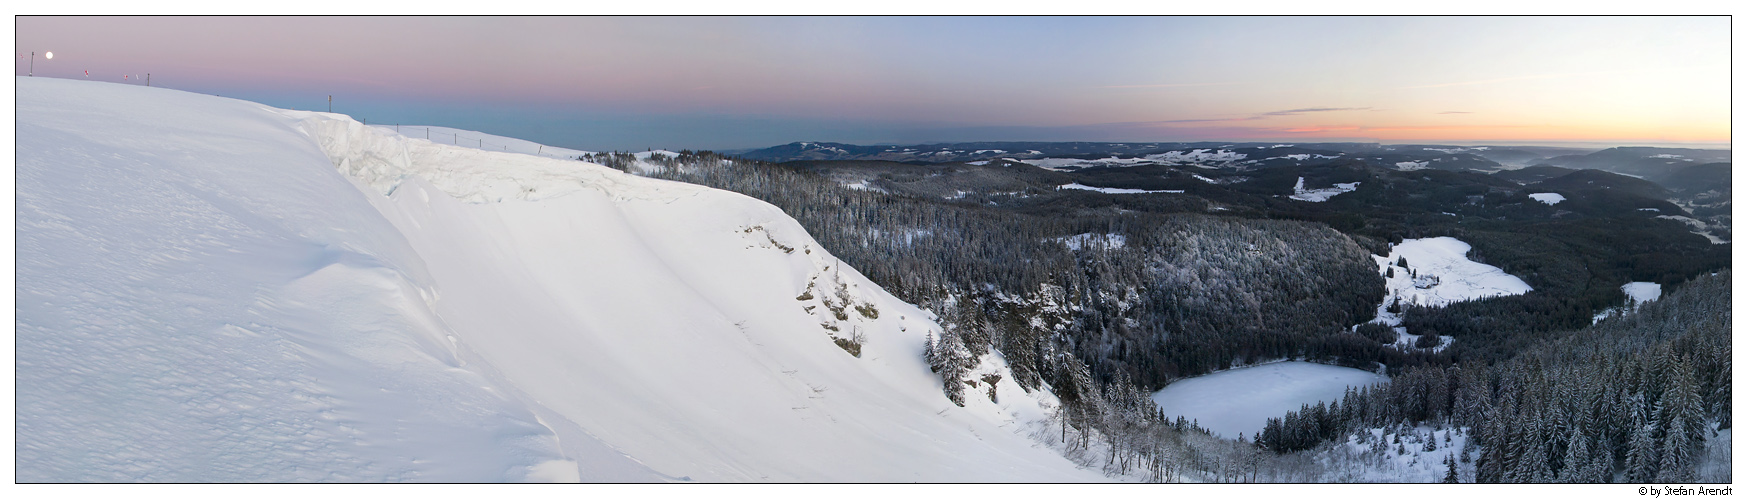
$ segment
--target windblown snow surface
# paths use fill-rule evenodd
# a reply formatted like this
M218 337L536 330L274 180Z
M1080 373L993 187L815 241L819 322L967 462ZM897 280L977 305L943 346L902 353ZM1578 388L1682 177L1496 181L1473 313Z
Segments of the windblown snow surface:
M1004 375L998 403L974 396L963 409L950 403L921 358L924 335L939 329L926 312L896 299L824 251L795 221L773 206L734 193L628 175L596 164L427 142L421 132L362 125L342 115L282 110L244 101L156 88L41 78L17 78L17 206L16 467L18 481L1077 481L1103 479L1027 438L1049 396L1025 393ZM858 358L833 341L863 337ZM993 353L978 370L1005 369Z

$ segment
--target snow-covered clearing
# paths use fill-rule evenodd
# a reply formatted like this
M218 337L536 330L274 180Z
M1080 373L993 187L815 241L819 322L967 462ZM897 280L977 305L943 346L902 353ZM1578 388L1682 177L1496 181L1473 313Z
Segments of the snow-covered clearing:
M854 190L869 191L883 193L887 193L887 190L871 185L866 179L851 183L841 184L846 189ZM959 197L963 197L964 191L960 191Z
M1406 161L1402 162L1397 162L1395 165L1399 171L1414 171L1428 168L1430 163L1426 161Z
M1626 295L1625 302L1622 306L1610 307L1599 312L1592 317L1592 325L1608 318L1623 315L1635 311L1644 304L1659 299L1662 293L1661 284L1650 282L1632 282L1621 286L1621 291Z
M1282 417L1286 412L1299 410L1303 404L1339 400L1348 386L1367 386L1386 382L1388 377L1363 370L1297 361L1288 361L1234 369L1176 381L1150 397L1170 417L1182 416L1199 422L1200 426L1222 437L1236 439L1241 432L1246 438L1253 438L1271 417Z
M1551 206L1563 201L1566 199L1563 195L1556 193L1533 193L1528 196L1535 200Z
M1183 193L1186 191L1180 190L1150 190L1119 188L1108 188L1087 186L1077 183L1069 184L1058 186L1057 189L1065 189L1086 190L1099 192L1107 194L1133 194L1156 193Z
M1324 202L1336 195L1356 190L1360 182L1346 183L1337 183L1330 188L1308 190L1304 188L1304 179L1299 177L1294 187L1294 194L1289 197L1292 199L1310 202Z
M1386 304L1392 299L1400 299L1403 305L1442 306L1450 303L1488 297L1522 294L1532 290L1524 281L1496 267L1469 260L1466 255L1472 246L1450 236L1420 239L1407 239L1391 247L1391 253L1386 257L1372 255L1381 272L1386 275ZM1404 257L1407 264L1406 268L1397 266ZM1393 266L1393 278L1388 276Z
M1685 216L1677 215L1659 215L1655 218L1662 219L1675 220L1686 224L1692 228L1691 232L1695 234L1703 236L1713 244L1728 244L1729 241L1718 237L1710 232L1709 226L1705 222Z
M1635 307L1639 305L1659 299L1662 293L1661 284L1650 282L1632 282L1621 286L1621 291L1627 295L1628 302Z
M1122 249L1126 243L1126 237L1119 234L1100 234L1084 233L1076 235L1057 239L1073 251L1079 251L1083 249Z
M898 300L824 251L796 222L774 207L736 193L634 176L598 165L451 145L360 124L341 115L281 110L249 102L157 88L41 78L17 78L17 474L20 481L1101 481L1026 437L1050 396L1024 393L1004 375L997 402L973 395L964 409L951 404L921 358L924 335L939 328L925 312ZM976 372L1004 370L1000 356L990 354ZM838 345L859 338L859 358Z

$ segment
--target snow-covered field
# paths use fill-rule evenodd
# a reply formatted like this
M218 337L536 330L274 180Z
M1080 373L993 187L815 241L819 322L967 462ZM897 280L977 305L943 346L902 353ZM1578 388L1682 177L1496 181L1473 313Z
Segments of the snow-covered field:
M1555 205L1567 199L1563 195L1556 193L1533 193L1528 196L1535 200L1548 205Z
M1386 257L1372 255L1381 272L1386 274L1386 304L1392 299L1400 299L1404 305L1441 306L1455 302L1487 297L1522 294L1532 290L1523 280L1496 267L1469 260L1466 255L1472 246L1450 236L1419 239L1408 239L1392 246L1391 253ZM1397 266L1404 257L1407 264L1406 268ZM1393 267L1393 277L1387 277Z
M1592 318L1592 324L1606 319L1610 317L1622 315L1632 312L1644 304L1659 299L1662 293L1661 284L1650 282L1632 282L1621 286L1622 292L1626 295L1625 302L1622 306L1607 308L1595 314Z
M1241 432L1246 438L1252 438L1261 431L1268 418L1284 416L1286 412L1299 410L1303 404L1339 400L1348 386L1368 386L1388 381L1386 376L1361 370L1306 362L1290 361L1234 369L1177 381L1150 396L1169 417L1183 416L1199 422L1200 426L1222 437L1236 439Z
M1310 202L1324 202L1336 195L1356 190L1360 182L1346 183L1336 183L1332 188L1316 189L1304 189L1304 178L1299 177L1294 187L1294 194L1289 197L1292 199Z
M1622 292L1627 295L1628 303L1636 306L1659 299L1662 293L1662 289L1660 284L1651 282L1632 282L1621 286Z
M1069 184L1058 186L1057 189L1063 189L1086 190L1110 194L1132 194L1155 193L1183 193L1183 190L1149 190L1122 188L1108 188L1087 186L1077 183Z
M249 102L157 88L41 78L17 78L17 477L19 481L1079 481L1104 479L1029 441L1026 427L1043 418L1042 401L1002 377L997 402L975 395L963 409L950 404L921 358L924 335L939 330L928 314L893 297L827 253L793 220L774 207L739 194L635 176L582 162L448 144L357 123L341 115L281 110ZM976 372L1005 369L992 354ZM859 358L838 345L859 338Z

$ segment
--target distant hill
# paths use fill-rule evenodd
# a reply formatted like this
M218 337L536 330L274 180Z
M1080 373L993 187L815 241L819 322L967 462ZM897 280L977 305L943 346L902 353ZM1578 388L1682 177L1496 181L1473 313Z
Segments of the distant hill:
M1644 178L1666 176L1675 170L1690 165L1730 161L1730 150L1642 147L1617 147L1582 155L1566 155L1549 158L1543 163L1575 169L1595 169Z
M1605 191L1623 192L1647 198L1660 200L1668 198L1670 194L1668 190L1650 181L1600 170L1584 169L1532 184L1535 189L1564 192Z
M1015 160L1058 171L1151 165L1184 165L1242 170L1325 164L1335 160L1358 159L1379 167L1407 171L1426 169L1456 171L1471 170L1491 172L1547 163L1555 159L1569 169L1594 168L1614 171L1614 167L1581 166L1592 162L1606 165L1654 158L1658 154L1678 154L1677 163L1686 158L1707 157L1696 150L1641 148L1623 148L1609 155L1591 157L1594 149L1530 146L1462 146L1427 144L1325 143L1228 142L1066 142L996 141L899 145L860 145L832 142L795 142L767 148L736 151L731 154L742 158L772 162L865 160L925 164L966 163L1004 159ZM1631 167L1619 173L1643 176Z
M1700 193L1711 190L1726 192L1730 190L1732 180L1730 163L1706 163L1679 169L1662 176L1648 178L1672 191L1684 193Z
M1569 174L1577 170L1560 167L1545 165L1537 165L1519 169L1502 171L1492 174L1496 177L1524 184L1534 183Z
M1248 150L1253 154L1266 150L1284 155L1321 153L1328 156L1378 149L1380 145L1367 143L1323 143L1305 146L1305 151L1292 150L1296 145L1271 142L1018 142L1008 141L866 146L831 142L796 142L767 148L741 151L734 155L747 159L776 162L819 160L876 160L915 163L952 163L1006 158L1017 159L1064 158L1070 159L1133 158L1172 151L1216 150ZM1272 156L1255 156L1259 159Z

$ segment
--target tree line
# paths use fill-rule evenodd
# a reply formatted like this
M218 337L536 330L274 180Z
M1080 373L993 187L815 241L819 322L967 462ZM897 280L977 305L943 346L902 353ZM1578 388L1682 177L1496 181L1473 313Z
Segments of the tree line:
M1270 418L1256 443L1279 453L1307 450L1379 427L1427 424L1465 428L1475 451L1473 481L1550 483L1661 482L1692 482L1700 455L1713 431L1730 427L1730 272L1726 270L1694 279L1661 300L1644 305L1636 311L1535 345L1508 361L1490 364L1476 361L1411 369L1382 386L1349 390L1341 401L1308 405L1281 418ZM1469 449L1464 449L1463 461L1470 459Z

